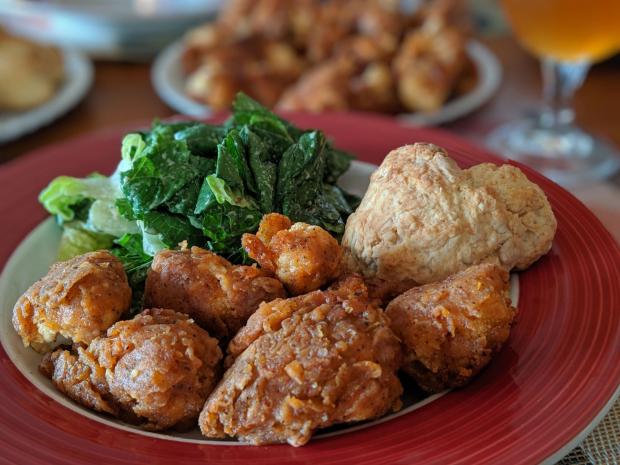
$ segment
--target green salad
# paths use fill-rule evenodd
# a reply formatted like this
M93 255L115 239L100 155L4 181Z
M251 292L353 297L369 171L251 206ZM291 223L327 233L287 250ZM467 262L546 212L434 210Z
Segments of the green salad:
M333 147L321 131L300 129L280 118L244 94L239 94L234 101L232 115L225 124L218 126L198 122L154 123L150 131L131 133L123 138L120 163L111 177L93 174L85 178L57 177L40 195L40 201L63 229L59 257L63 260L92 250L109 249L123 262L132 286L136 291L142 285L154 254L163 249L176 247L182 241L211 250L235 263L246 263L250 261L239 244L242 233L256 231L264 213L281 212L293 220L319 225L338 237L343 233L346 220L360 200L338 188L336 181L349 167L352 156Z

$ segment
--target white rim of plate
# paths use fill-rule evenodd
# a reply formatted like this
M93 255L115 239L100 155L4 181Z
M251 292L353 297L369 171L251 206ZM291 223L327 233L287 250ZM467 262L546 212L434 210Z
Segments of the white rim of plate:
M182 39L173 43L167 47L156 57L151 70L151 80L156 92L165 103L179 113L197 118L209 118L213 113L209 107L198 102L192 99L185 94L182 84L185 79L182 69L180 60L184 47L184 42Z
M62 53L64 65L65 80L52 99L35 108L21 112L9 112L5 114L0 114L0 143L4 143L18 138L34 131L52 122L77 105L85 96L92 85L94 73L91 61L84 55L76 50L63 48Z
M405 123L420 126L438 125L452 121L473 111L483 105L495 94L501 82L502 70L500 63L493 53L483 44L475 40L470 40L466 46L466 51L476 67L478 78L476 86L472 91L448 102L439 111L426 113L412 113L397 115L398 119ZM156 92L164 102L179 113L197 118L207 118L214 113L209 107L192 99L185 94L183 84L185 80L180 61L184 46L183 40L179 40L167 47L156 57L151 72L151 79Z

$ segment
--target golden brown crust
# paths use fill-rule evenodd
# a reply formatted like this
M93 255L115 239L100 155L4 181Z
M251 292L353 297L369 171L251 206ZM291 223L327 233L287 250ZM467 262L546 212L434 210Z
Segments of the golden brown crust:
M107 389L98 389L92 380L93 374L91 367L81 361L76 353L68 350L60 349L53 352L49 352L44 357L39 368L44 375L51 379L57 389L76 402L83 405L89 409L118 416L120 412L115 403L107 400Z
M250 319L247 325L231 343L231 353L239 355L205 405L198 421L202 431L208 437L236 436L241 441L253 444L262 444L286 442L296 447L305 444L316 429L339 423L365 420L383 415L391 409L399 409L402 388L396 374L400 361L400 345L382 311L368 300L365 286L360 278L352 277L339 285L337 289L315 292L286 300L282 299L263 305Z
M293 223L287 216L279 213L271 213L264 216L261 220L256 236L262 243L268 244L277 233L281 231L290 229Z
M196 64L196 68L186 82L186 92L193 98L207 104L215 110L228 108L238 91L243 90L251 97L270 107L276 103L285 89L299 78L304 66L304 61L293 47L286 43L263 38L251 38L228 44L221 44Z
M95 339L87 348L79 347L76 354L65 350L60 350L48 355L41 366L41 370L50 377L57 388L74 400L89 408L114 415L148 430L161 430L173 427L181 428L191 426L196 419L206 399L218 380L219 365L222 355L217 341L194 323L187 315L164 309L151 309L144 311L131 320L118 322L109 329L106 336Z
M131 291L121 262L107 251L97 251L85 254L66 261L53 264L47 275L35 283L20 297L13 310L13 324L25 346L31 345L35 350L42 352L50 349L59 335L79 343L88 343L101 334L121 316L129 307L131 299Z
M251 343L267 332L277 331L281 326L282 322L298 311L305 312L309 311L324 304L332 305L344 301L349 301L348 305L358 304L365 305L369 302L368 290L361 277L354 275L349 275L336 282L326 291L316 291L288 299L278 299L261 304L248 320L246 324L229 343L227 351L228 355L224 366L229 367L237 356L243 352Z
M482 263L496 263L507 269L527 267L550 249L556 228L556 221L551 208L542 190L528 179L518 168L507 165L499 167L488 163L462 171L442 148L426 143L417 143L393 150L372 177L370 185L358 209L348 219L342 243L347 269L390 283L399 290L415 284L424 284L440 280L471 265Z
M349 60L342 60L332 59L319 64L305 72L297 82L285 90L277 104L278 109L284 111L307 111L311 112L332 111L345 111L349 106L349 98L348 81L354 76L355 68Z
M271 300L286 295L282 284L267 273L255 267L247 266L235 266L223 258L209 251L196 247L180 251L164 250L155 255L145 286L145 306L169 308L188 314L218 339L226 339L232 337L245 323L261 302Z
M471 267L442 281L411 289L393 300L386 309L393 330L403 343L404 353L403 370L408 374L426 391L438 392L451 387L458 387L464 385L485 366L508 338L516 313L508 297L508 273L500 266L485 264Z
M457 28L435 21L428 21L422 28L412 31L406 36L392 65L397 78L398 96L405 108L410 111L430 111L437 110L449 98L465 67L466 61L466 55L464 47L465 39L465 34Z
M263 217L256 235L244 234L242 238L242 245L250 257L259 263L262 269L277 276L292 295L298 295L315 290L337 278L342 273L342 251L336 239L321 227L302 223L291 224L286 216L272 212Z

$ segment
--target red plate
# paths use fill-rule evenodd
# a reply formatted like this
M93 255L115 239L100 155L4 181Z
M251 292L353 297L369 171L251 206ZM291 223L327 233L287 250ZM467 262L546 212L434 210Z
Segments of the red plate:
M506 347L470 386L450 393L409 414L367 429L312 442L304 447L276 446L260 447L203 445L163 440L126 432L101 424L64 408L29 384L0 349L0 462L48 465L52 463L74 464L179 463L237 464L246 461L255 465L270 463L360 464L431 463L552 463L565 453L594 426L617 393L620 377L620 251L617 244L591 212L570 194L538 174L523 168L531 179L544 189L558 218L558 230L552 251L520 276L520 318ZM55 175L81 175L97 170L109 173L119 160L121 135L126 131L121 129L86 136L64 144L48 147L0 167L0 264L4 264L16 246L46 215L36 200L37 194ZM502 162L488 153L452 135L435 130L405 128L390 119L357 115L292 115L292 119L301 126L322 128L342 147L356 153L360 159L378 164L389 150L414 141L429 141L445 147L462 167L481 162Z

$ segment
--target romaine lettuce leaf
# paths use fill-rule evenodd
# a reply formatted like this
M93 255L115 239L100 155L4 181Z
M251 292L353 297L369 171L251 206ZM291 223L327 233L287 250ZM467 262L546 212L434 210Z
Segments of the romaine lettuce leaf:
M203 185L203 189L210 190L214 199L217 203L222 204L226 202L230 204L245 208L257 209L255 201L250 197L241 195L235 192L228 186L224 180L219 178L215 175L210 175L205 178L205 185ZM211 198L208 194L204 193L203 198ZM206 207L198 210L199 212L203 212Z
M60 176L54 179L39 195L39 201L50 214L56 215L61 222L72 221L75 217L76 211L76 207L83 205L83 200L91 200L102 199L111 200L115 199L116 191L111 183L109 178L97 173L95 173L86 178L78 178L66 176Z
M58 260L63 261L88 252L101 249L107 249L112 246L114 237L110 235L94 232L85 228L83 223L79 221L73 221L64 224L58 251Z
M176 248L180 242L186 241L191 245L198 245L204 241L199 230L193 227L188 219L180 215L175 215L158 211L150 211L144 214L140 223L143 225L143 233L157 234L166 248Z
M86 228L94 232L104 233L118 238L124 234L138 233L139 229L135 221L128 220L122 216L116 206L116 200L100 199L96 199L90 206L86 223Z

